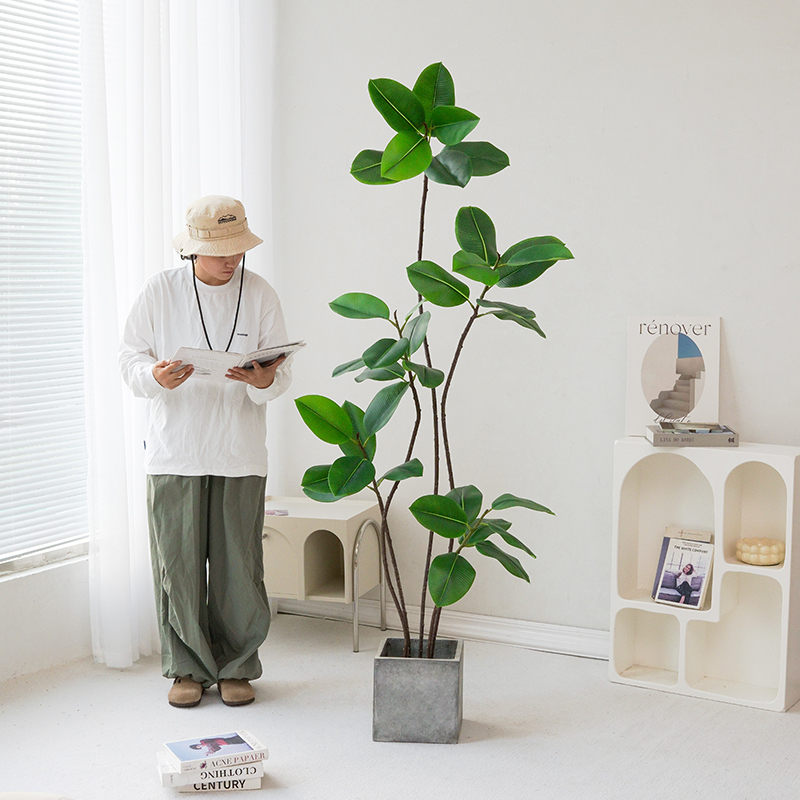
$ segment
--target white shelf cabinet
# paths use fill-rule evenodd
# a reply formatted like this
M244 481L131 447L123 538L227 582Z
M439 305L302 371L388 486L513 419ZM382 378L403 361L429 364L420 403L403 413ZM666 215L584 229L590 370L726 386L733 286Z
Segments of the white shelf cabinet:
M800 448L742 443L736 448L655 448L643 438L629 437L615 444L610 678L615 682L784 712L800 699L800 587L792 587L792 575L799 575L800 547L794 547L800 516ZM666 526L714 531L714 569L703 609L677 607L654 602L650 596ZM782 565L762 567L743 564L734 557L737 539L750 536L764 536L785 541L787 555Z

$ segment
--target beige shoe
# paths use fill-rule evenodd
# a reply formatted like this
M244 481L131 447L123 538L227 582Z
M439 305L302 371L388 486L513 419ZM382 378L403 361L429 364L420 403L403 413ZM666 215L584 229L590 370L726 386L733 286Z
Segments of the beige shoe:
M248 704L253 702L255 698L254 691L248 680L240 679L221 679L218 683L220 693L223 703L229 706L239 706Z
M180 708L185 708L197 706L200 702L204 690L201 684L188 677L179 677L174 680L173 685L168 694L168 700L170 705Z

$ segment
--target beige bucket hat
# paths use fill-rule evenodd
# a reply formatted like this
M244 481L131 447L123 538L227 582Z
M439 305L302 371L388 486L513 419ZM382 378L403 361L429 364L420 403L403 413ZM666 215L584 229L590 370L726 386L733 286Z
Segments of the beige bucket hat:
M232 197L212 195L195 200L186 210L186 230L178 234L173 241L174 248L182 256L200 255L217 256L228 256L243 253L261 244L263 240L252 233L249 229L243 205Z

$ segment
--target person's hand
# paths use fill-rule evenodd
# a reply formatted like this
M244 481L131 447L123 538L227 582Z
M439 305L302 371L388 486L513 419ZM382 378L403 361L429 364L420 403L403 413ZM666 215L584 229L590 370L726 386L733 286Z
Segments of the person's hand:
M270 364L266 366L262 367L255 361L251 362L253 367L252 369L234 367L229 370L225 377L231 380L243 382L260 389L268 388L274 381L276 371L280 364L286 360L286 356L281 356Z
M158 362L153 366L152 371L153 375L158 383L166 389L171 390L182 384L190 377L193 372L193 366L189 365L181 366L183 362L179 361L172 362L163 360Z

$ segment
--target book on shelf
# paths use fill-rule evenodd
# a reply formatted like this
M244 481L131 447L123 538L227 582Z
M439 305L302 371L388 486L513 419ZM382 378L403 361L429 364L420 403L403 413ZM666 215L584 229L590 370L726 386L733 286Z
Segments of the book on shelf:
M306 345L305 341L298 341L261 349L244 354L185 347L179 348L172 357L170 361L180 361L184 364L190 364L195 368L191 377L219 383L228 380L224 377L230 368L237 367L247 369L253 369L252 362L257 361L262 367L267 366L282 356L288 357Z
M200 789L182 788L200 784L209 784L221 781L235 780L240 781L260 781L264 774L264 760L230 766L218 767L208 767L195 772L181 772L167 756L165 751L157 751L157 765L161 786L178 788L183 791L201 791Z
M727 426L714 423L683 423L662 422L646 427L646 438L656 447L666 446L673 447L738 447L739 439L738 433Z
M652 592L653 599L657 602L699 609L703 608L712 570L714 546L711 533L704 531L667 528L667 534L663 537L661 549Z
M165 743L162 753L177 772L194 776L203 771L207 771L217 768L230 768L262 761L268 758L268 750L259 740L248 731L242 730L229 733L219 734L181 741Z
M181 785L175 787L178 792L185 793L195 793L229 791L256 790L262 789L262 782L261 777L240 779L232 778L224 778L202 782L202 781Z

